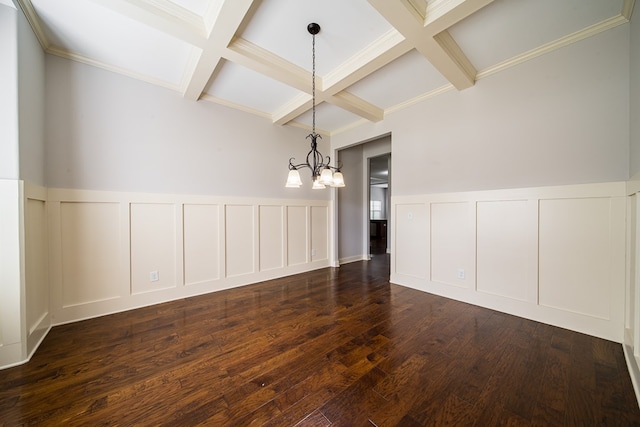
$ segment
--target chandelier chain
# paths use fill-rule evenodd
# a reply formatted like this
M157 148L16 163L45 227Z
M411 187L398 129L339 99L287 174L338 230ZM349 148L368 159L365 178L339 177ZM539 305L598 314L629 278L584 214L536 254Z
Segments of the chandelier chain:
M316 63L315 50L315 34L312 34L312 133L315 134L316 126L315 102L316 80L316 68L315 61Z

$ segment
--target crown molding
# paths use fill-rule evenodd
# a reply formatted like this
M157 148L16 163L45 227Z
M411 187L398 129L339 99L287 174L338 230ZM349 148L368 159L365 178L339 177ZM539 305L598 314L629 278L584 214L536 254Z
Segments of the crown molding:
M43 50L47 50L50 46L50 42L48 37L38 16L30 0L16 0L26 18L37 38Z
M487 68L477 73L476 79L484 78L524 62L548 53L574 43L593 36L610 29L629 22L629 20L622 15L618 15L595 24L566 36L514 57Z
M175 91L179 91L179 85L163 80L122 68L110 65L104 63L87 57L80 54L56 47L51 47L46 50L46 53L66 59L112 72L154 85Z
M241 111L270 120L271 120L271 116L269 113L243 105L235 103L231 101L220 98L205 93L198 99L201 100L206 101Z
M407 101L398 104L385 110L385 115L391 114L407 108L424 101L435 97L441 94L449 91L455 88L452 84L448 84L413 98Z
M355 129L367 123L371 123L369 120L362 118L335 130L329 134L331 135L329 136L335 136L353 129Z

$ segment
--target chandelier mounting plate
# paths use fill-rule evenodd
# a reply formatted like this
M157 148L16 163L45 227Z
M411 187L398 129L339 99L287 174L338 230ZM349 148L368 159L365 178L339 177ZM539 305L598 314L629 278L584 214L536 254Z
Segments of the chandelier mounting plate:
M313 35L317 35L319 33L321 28L319 24L315 23L309 23L307 27L308 32Z

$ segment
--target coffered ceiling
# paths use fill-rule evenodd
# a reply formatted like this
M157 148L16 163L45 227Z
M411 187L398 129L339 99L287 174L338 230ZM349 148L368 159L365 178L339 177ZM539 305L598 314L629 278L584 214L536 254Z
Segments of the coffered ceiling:
M322 28L316 39L316 87L318 131L330 136L368 121L381 121L385 115L450 90L462 91L474 85L477 80L522 62L628 22L635 0L187 0L18 0L44 49L48 53L109 70L170 89L195 102L214 102L261 116L278 125L311 126L311 37L306 28L308 23L317 22Z

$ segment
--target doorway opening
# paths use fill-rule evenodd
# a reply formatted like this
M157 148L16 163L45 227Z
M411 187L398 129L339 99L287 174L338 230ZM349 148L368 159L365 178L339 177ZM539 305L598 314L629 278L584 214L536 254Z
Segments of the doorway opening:
M339 150L339 159L343 166L342 170L348 183L337 192L336 215L337 220L336 235L336 265L371 259L372 254L390 253L391 245L390 239L391 217L390 201L392 184L390 178L392 171L390 166L391 158L391 134L386 134ZM372 239L372 223L374 228L374 239ZM372 207L372 195L375 202ZM374 242L375 248L371 247Z
M389 225L389 220L390 198L389 189L391 154L386 154L369 158L368 189L368 207L369 237L369 257L389 253L390 230Z

